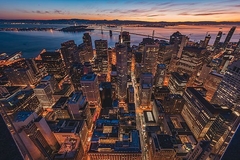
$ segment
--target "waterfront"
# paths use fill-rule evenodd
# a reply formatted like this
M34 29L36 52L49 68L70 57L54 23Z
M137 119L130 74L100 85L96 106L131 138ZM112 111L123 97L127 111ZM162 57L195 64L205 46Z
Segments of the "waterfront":
M70 40L74 40L76 44L82 43L82 37L85 32L78 32L74 33L57 31L21 31L17 32L0 32L0 53L5 52L9 54L13 53L17 51L22 51L24 57L28 58L31 57L36 57L42 49L46 49L50 51L53 51L60 48L60 44L65 41ZM169 38L172 33L178 31L185 35L189 36L191 40L196 42L204 39L207 32L211 35L210 45L211 43L212 45L216 37L217 32L221 30L226 34L222 36L221 42L223 42L227 34L231 27L227 25L217 25L213 26L205 25L207 26L202 25L196 26L185 25L183 26L170 26L162 28L150 27L128 27L124 26L122 30L127 31L134 33L142 34L151 36L154 29L156 38L157 37ZM114 47L116 42L118 41L118 37L120 33L121 27L112 27L114 28L103 27L103 34L101 34L101 26L89 26L90 28L94 28L94 31L89 32L92 38L93 45L95 40L102 39L108 40L109 47ZM70 25L57 25L52 24L46 25L30 25L26 24L22 25L18 24L17 25L1 24L0 28L7 27L42 27L51 27L59 29ZM131 45L138 45L142 40L143 36L135 35L131 34ZM240 38L240 28L238 27L235 32L230 42L237 42ZM114 32L112 37L109 36L109 29L118 31L120 32Z

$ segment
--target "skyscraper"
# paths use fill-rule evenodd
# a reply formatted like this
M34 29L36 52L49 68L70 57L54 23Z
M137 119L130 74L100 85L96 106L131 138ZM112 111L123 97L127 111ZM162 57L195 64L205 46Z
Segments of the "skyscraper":
M232 109L240 113L240 72L240 60L236 60L238 61L234 61L232 64L228 66L228 70L226 71L224 76L221 82L218 87L218 88L213 97L212 102L221 105L225 105L231 109Z
M35 89L34 87L34 92L44 109L49 108L54 104L54 101L52 89L50 86L50 84L39 84Z
M233 26L228 33L228 34L223 44L223 48L226 48L232 37L232 35L233 35L236 28L237 27Z
M87 100L90 105L101 106L100 95L99 90L98 79L96 74L90 73L92 74L86 74L82 76L80 82L82 87L83 95L86 96Z
M145 108L148 107L149 107L151 100L152 91L153 87L153 83L154 79L153 78L153 74L151 73L143 73L141 76L140 81L139 94L139 98L141 107Z
M219 43L222 36L222 31L219 31L217 35L214 43L213 46L215 49L217 47Z
M199 44L201 45L198 47L205 48L207 47L211 37L209 33L207 36L206 34L204 41L200 41L203 42Z
M143 66L144 64L143 72L149 72L153 74L154 75L155 75L157 64L158 50L159 52L159 45L157 44L147 44L144 46L143 59Z
M130 47L130 36L129 32L124 31L120 34L122 35L119 35L119 43L121 40L122 37L122 42L128 47Z
M88 53L89 57L89 59L92 59L93 57L93 52L92 41L91 37L89 33L84 33L83 38L83 43L86 45L86 49Z
M61 80L66 74L66 68L64 64L60 53L58 52L45 52L40 55L41 56L43 65L46 67L48 74L53 74L56 79L57 80Z
M155 77L155 86L162 87L164 85L164 81L166 69L166 65L164 64L158 64L157 67L157 71Z
M74 41L75 40L70 40L68 41L67 41L61 44L61 46L60 50L63 57L63 61L64 60L67 72L68 74L70 70L70 68L72 64L75 60L74 59L74 54L77 50L77 46Z
M107 40L103 40L99 39L101 40L95 40L96 56L97 56L95 60L95 65L97 65L99 70L101 70L99 71L105 73L107 72L108 64L108 45Z
M117 71L117 89L118 97L120 101L124 101L126 99L127 85L127 47L125 45L121 44L116 44L116 55L117 63L116 61Z

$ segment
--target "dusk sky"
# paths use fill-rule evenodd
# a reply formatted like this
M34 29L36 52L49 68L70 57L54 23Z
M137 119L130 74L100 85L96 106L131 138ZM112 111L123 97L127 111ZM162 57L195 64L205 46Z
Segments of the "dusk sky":
M116 19L123 20L131 20L154 21L240 21L240 0L202 0L200 1L186 0L117 0L50 0L0 0L0 19L68 19L75 18L82 19L101 20L105 19L110 20Z

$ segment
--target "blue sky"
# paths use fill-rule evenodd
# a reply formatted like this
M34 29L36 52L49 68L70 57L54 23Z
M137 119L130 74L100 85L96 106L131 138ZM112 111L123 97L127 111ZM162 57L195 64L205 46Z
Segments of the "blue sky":
M110 20L114 19L125 20L133 20L156 21L240 21L240 0L203 0L199 1L181 0L120 0L113 0L40 0L0 0L0 19L58 19L62 18L97 19L106 19Z

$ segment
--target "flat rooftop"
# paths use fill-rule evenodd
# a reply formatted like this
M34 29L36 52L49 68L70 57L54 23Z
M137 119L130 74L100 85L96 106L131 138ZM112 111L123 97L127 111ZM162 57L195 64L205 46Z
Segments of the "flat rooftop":
M29 111L21 111L17 113L14 118L14 122L22 122L26 120L33 112Z
M79 133L83 126L84 122L84 120L60 120L57 124L54 129L54 133Z
M94 81L96 77L96 75L94 74L86 74L81 77L81 81Z
M155 123L156 122L154 118L153 113L150 111L144 111L144 116L146 123Z
M40 80L43 81L47 81L51 80L52 76L53 75L48 75L44 77Z

